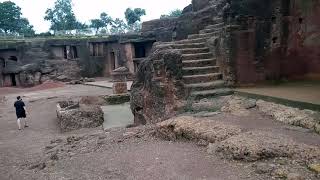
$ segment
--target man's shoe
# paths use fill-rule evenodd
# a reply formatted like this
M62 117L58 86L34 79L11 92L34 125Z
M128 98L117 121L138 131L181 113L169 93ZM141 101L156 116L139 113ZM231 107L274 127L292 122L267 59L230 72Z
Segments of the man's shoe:
M27 125L24 126L25 128L30 126Z

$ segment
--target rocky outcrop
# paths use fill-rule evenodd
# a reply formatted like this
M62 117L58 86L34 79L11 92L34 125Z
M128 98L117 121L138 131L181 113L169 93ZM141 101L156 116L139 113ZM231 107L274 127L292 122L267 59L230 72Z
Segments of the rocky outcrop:
M177 37L173 38L179 40L187 38L188 35L197 33L206 26L215 22L214 17L222 16L223 12L223 8L227 2L226 0L193 0L192 5L185 8L181 16L177 18L168 18L160 19L144 22L142 25L142 34L147 35L152 35L156 37L157 41L161 41L163 42L168 41L172 41L173 35Z
M171 36L170 28L173 28L178 37L171 39L158 39L162 41L173 41L155 45L154 54L145 62L141 66L136 78L140 79L135 82L145 81L146 87L143 85L133 86L133 91L131 100L134 105L132 109L136 119L143 120L137 124L155 123L170 117L176 106L184 105L179 103L175 100L178 94L184 95L177 99L191 101L209 97L213 97L233 94L232 90L225 87L230 83L223 80L229 81L228 77L222 76L227 73L220 73L225 69L220 68L214 53L211 51L208 40L212 38L217 38L222 34L222 30L225 25L222 18L222 8L227 3L222 0L210 2L210 6L204 7L209 1L194 1L195 7L204 9L194 12L190 12L177 18L156 20L144 23L142 33L152 31L161 36L168 30L169 36ZM139 99L146 99L150 95L155 102L141 101L135 102L134 98ZM144 86L143 91L147 89L150 94L146 93L136 93L137 89L142 89ZM180 62L176 63L177 56L176 53L180 53ZM168 93L162 93L161 87L164 87ZM191 30L184 26L191 26L196 29ZM160 67L164 70L158 71L156 66ZM183 31L184 34L179 35L179 31ZM154 111L155 107L159 107L158 111ZM184 24L179 28L179 23ZM170 75L174 73L174 78ZM157 64L159 61L164 63ZM184 38L183 40L177 40Z
M182 138L193 140L198 140L196 141L203 140L212 143L219 142L226 139L230 138L230 137L241 133L241 129L239 127L232 125L227 125L223 123L206 119L195 118L190 116L180 116L182 117L173 118L162 122L157 124L157 135L166 139L171 140L176 140Z
M220 121L214 117L208 118L197 118L190 116L180 116L161 122L156 125L156 133L158 136L167 140L174 141L180 139L186 139L201 142L201 145L208 145L208 153L213 154L219 154L228 159L238 160L252 162L263 160L267 160L275 158L291 158L297 161L308 164L318 162L319 160L320 150L318 146L304 143L293 138L285 133L275 132L271 132L267 130L248 130L242 126L224 121Z
M59 124L61 129L63 132L75 130L83 128L92 128L97 127L102 125L104 121L104 114L100 106L94 105L79 104L78 102L70 101L62 101L64 102L59 102L57 106L57 116L59 120Z
M7 42L0 42L0 48L2 48L2 53L0 58L3 59L4 63L0 69L0 73L5 77L15 76L15 81L16 81L15 85L24 87L28 87L37 85L42 83L48 80L67 81L80 78L80 71L81 71L79 63L75 60L69 60L58 58L53 57L50 53L50 49L45 47L45 40L37 40L33 39L20 43L16 42L11 44L7 47L3 45L8 45ZM5 83L1 83L2 79L0 79L0 86L10 86L14 84L8 81L8 77L3 79L7 79Z
M135 79L131 88L131 109L135 117L134 124L143 124L156 123L173 116L178 109L181 102L185 95L182 79L182 56L180 52L169 47L160 45L156 45L153 50L152 54L140 65Z
M268 159L278 157L286 157L291 158L302 159L307 162L310 161L315 161L319 158L320 152L318 147L304 144L300 143L289 137L285 135L272 133L268 132L258 131L251 131L249 132L243 133L225 140L217 144L215 148L215 152L221 152L225 157L237 160L256 161L264 159Z

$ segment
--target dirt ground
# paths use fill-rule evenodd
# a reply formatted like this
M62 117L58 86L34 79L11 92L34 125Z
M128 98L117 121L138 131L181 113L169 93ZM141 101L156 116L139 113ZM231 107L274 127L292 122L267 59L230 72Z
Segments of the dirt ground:
M55 109L57 101L72 97L91 95L103 95L111 93L112 90L96 87L77 85L60 87L44 90L26 91L20 90L16 93L1 93L6 98L0 105L0 180L46 179L51 180L73 180L132 179L146 180L155 179L191 180L195 179L222 180L236 180L245 179L260 180L268 179L270 177L257 173L252 163L225 159L218 155L207 153L207 147L196 142L183 140L175 141L169 141L156 137L154 127L140 127L128 129L113 129L106 132L101 128L81 130L62 134L58 128ZM243 117L221 114L213 119L240 127L245 131L253 130L262 131L268 131L276 133L283 133L304 143L316 146L320 145L319 135L304 129L281 124L257 112L253 111L249 116ZM29 127L21 131L17 130L14 110L12 105L17 95L23 96L29 108Z

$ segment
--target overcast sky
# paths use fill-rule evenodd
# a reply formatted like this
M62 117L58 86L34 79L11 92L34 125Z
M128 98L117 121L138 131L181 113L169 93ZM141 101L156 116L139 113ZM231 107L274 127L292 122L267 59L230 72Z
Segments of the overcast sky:
M127 7L135 8L142 8L146 9L147 15L141 19L144 21L159 18L161 14L166 14L172 10L177 9L177 8L182 9L186 6L191 3L191 0L73 0L74 7L73 9L76 16L79 21L83 22L87 22L91 19L98 18L101 12L105 12L114 18L124 18L124 13ZM18 6L22 8L22 12L24 17L28 18L30 22L34 27L37 32L44 32L48 31L50 24L43 19L46 9L53 7L55 0L10 0L15 2ZM1 3L6 0L0 0Z

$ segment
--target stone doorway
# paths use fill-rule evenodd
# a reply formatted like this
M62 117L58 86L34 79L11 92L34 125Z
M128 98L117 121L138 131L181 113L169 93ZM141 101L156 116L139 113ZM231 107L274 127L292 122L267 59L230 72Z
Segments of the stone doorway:
M134 43L135 53L135 58L145 58L146 56L146 51L145 44L143 43Z
M111 52L110 55L110 63L111 71L115 70L116 68L116 59L115 52Z
M3 74L2 74L4 67L5 69L6 64L5 63L5 59L1 57L0 58L0 87L4 86L3 85L4 77L3 79Z
M0 57L0 69L1 69L5 68L6 64L5 63L5 59Z
M15 74L11 73L13 74L10 74L11 84L11 86L17 86L17 84Z

